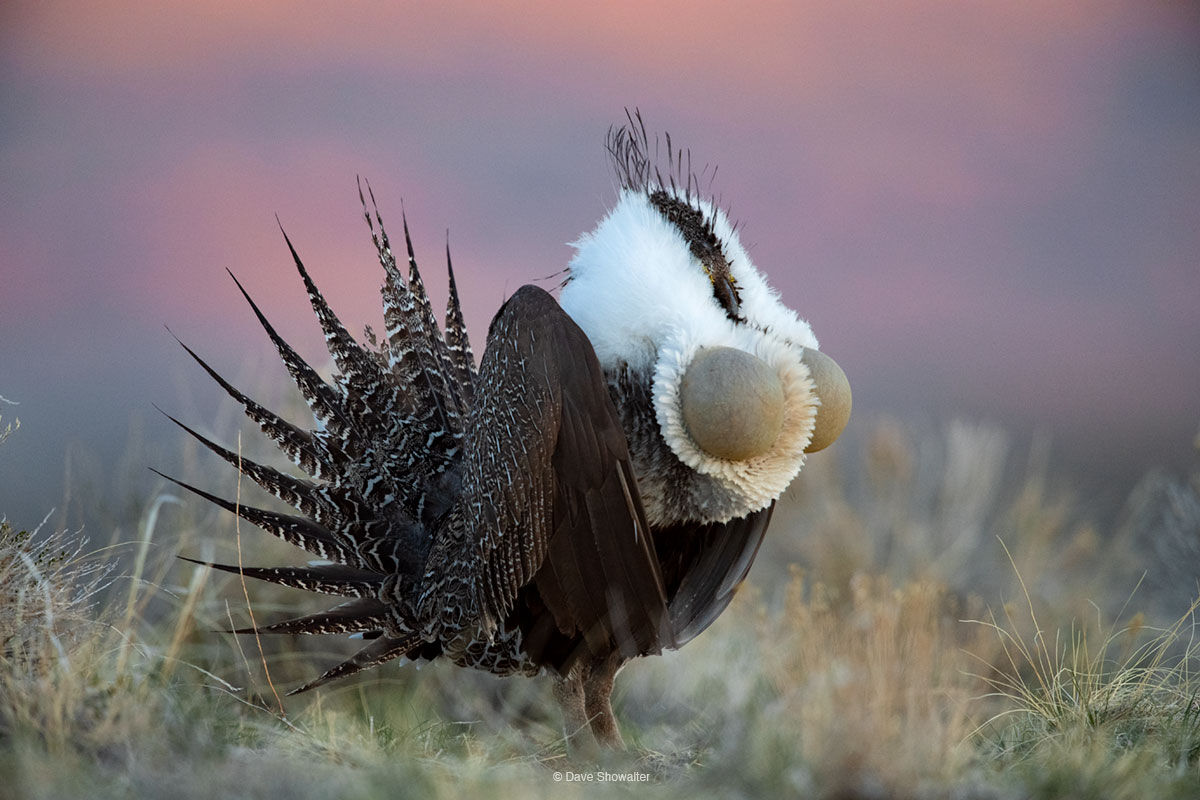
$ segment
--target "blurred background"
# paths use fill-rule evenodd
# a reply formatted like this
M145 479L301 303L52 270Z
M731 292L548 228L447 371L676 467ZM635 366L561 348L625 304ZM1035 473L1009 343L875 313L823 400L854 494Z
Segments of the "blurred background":
M888 420L901 446L960 418L994 425L1018 453L1046 453L1051 473L1068 475L1100 515L1116 508L1147 470L1191 468L1200 421L1200 15L1193 3L1118 2L1068 8L1012 3L603 3L580 8L558 3L64 3L8 1L0 9L0 392L0 426L19 417L22 429L0 448L0 512L20 527L34 527L53 508L53 526L99 526L143 507L162 485L146 467L179 470L181 436L153 405L209 430L235 431L233 406L174 342L166 327L260 397L287 376L225 270L232 270L299 352L324 365L322 341L274 219L277 214L324 293L352 331L379 324L379 271L357 201L355 176L367 177L394 232L404 207L435 303L444 299L443 252L447 236L477 353L491 315L513 289L561 270L572 254L568 243L593 226L617 196L602 137L631 107L692 152L694 164L720 166L712 187L738 221L755 262L851 377L856 417L839 451L881 446L862 433L873 420ZM950 431L951 447L993 440Z

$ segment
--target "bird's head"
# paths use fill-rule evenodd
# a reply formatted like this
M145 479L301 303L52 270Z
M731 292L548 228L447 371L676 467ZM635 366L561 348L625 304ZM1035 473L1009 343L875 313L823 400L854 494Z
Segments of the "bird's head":
M667 138L667 180L649 157L648 138L638 116L609 133L608 146L622 184L619 202L597 227L574 244L576 252L560 302L588 336L609 379L622 374L648 385L656 437L676 461L701 479L691 481L689 519L723 521L761 509L776 499L801 469L806 454L830 445L843 430L850 414L850 391L843 371L821 352L809 325L781 303L747 255L734 226L714 200L701 197L689 166ZM663 454L647 453L631 435L631 450L652 522L677 516L654 506L669 493L677 506L680 492L653 484L680 472ZM628 424L629 409L620 409Z

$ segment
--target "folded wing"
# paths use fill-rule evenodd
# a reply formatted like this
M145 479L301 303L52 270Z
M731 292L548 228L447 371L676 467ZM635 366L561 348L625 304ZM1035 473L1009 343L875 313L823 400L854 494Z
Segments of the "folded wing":
M617 649L629 657L654 652L671 645L663 580L629 462L626 442L603 375L587 337L544 290L525 285L510 298L493 320L476 385L476 400L467 430L460 518L440 534L428 561L421 616L437 618L443 639L477 621L484 636L511 618L522 628L525 653L534 662L562 670L583 655L606 655Z

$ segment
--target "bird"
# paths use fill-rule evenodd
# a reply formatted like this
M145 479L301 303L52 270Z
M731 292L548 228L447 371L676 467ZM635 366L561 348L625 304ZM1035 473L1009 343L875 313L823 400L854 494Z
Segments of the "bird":
M609 128L604 145L619 182L618 200L594 230L577 240L558 297L531 283L514 291L494 314L478 364L471 349L447 244L448 301L441 328L417 265L407 219L403 217L405 271L396 255L370 185L357 191L382 270L384 336L355 340L329 306L281 224L281 232L325 339L335 370L325 380L282 338L234 274L229 272L314 415L311 430L291 423L235 388L190 346L179 343L299 469L288 472L244 458L170 415L168 419L297 512L285 513L232 501L178 479L158 474L317 557L303 566L254 567L212 563L219 570L344 599L330 609L235 632L350 634L367 641L360 651L290 692L297 694L397 658L418 662L438 659L504 676L551 675L568 746L594 752L625 745L610 701L617 672L636 658L683 647L723 613L751 568L779 497L801 470L807 455L834 442L848 422L852 399L846 374L819 346L809 324L782 303L740 243L738 227L702 187L687 151L651 138L639 112L626 112L624 123Z

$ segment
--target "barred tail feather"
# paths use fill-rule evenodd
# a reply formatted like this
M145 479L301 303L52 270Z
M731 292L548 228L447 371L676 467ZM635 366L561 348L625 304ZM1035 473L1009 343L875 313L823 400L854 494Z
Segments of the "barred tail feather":
M251 399L234 387L188 346L176 338L185 351L235 400L242 405L247 416L258 424L261 430L297 465L314 478L328 480L340 485L340 479L351 472L352 461L337 444L327 439L322 439L288 422Z
M429 430L451 432L457 440L463 428L466 409L464 390L455 368L450 350L438 326L416 262L406 217L402 217L409 267L407 281L400 270L369 183L367 189L373 208L368 210L360 181L359 190L364 216L386 277L382 290L387 339L388 367L399 382L413 387L419 401L417 408L433 411ZM440 460L452 455L457 446L452 442L443 442L429 454Z
M274 496L300 511L322 526L332 529L344 528L350 521L359 517L361 513L361 504L350 497L351 492L339 490L335 487L318 485L292 476L248 459L217 444L169 414L161 412L171 421L228 463L237 468Z
M398 498L410 516L417 516L421 500L428 488L422 480L414 480L414 468L437 475L449 468L457 457L458 420L449 420L442 412L452 391L444 377L435 369L408 376L399 376L387 370L374 355L364 349L349 334L330 308L307 272L285 232L285 239L325 335L327 346L338 369L337 382L343 393L345 410L369 444L363 449L343 441L342 448L357 462L353 474L370 476L357 487L362 497L374 507L383 508ZM420 386L428 386L431 391L419 392ZM429 420L431 407L437 413Z
M323 564L306 567L249 567L207 562L180 556L181 560L200 565L206 565L218 570L284 586L318 593L348 597L372 597L377 593L386 577L380 573L337 564Z
M160 472L151 470L165 479L235 514L268 532L321 558L337 561L344 564L366 567L356 552L333 533L305 517L278 513L232 502Z
M451 260L449 245L447 240L446 252L448 283L449 290L446 312L444 338L447 344L456 377L456 383L461 387L464 410L469 409L474 397L474 387L477 371L457 291Z
M398 399L399 388L384 373L377 359L359 345L342 324L310 277L290 239L284 230L283 235L297 269L303 281L312 307L324 334L327 347L339 372L337 379L343 390L347 409L361 424L379 432L387 430L386 418L403 405Z
M317 678L289 692L289 696L298 694L311 690L331 681L348 676L406 654L421 644L420 636L415 635L401 637L379 636L349 659L330 669Z
M286 341L282 339L234 274L227 270L276 348L281 358L306 401L316 420L334 436L345 437L355 429L354 422L345 409L341 398L335 389L327 384L308 363L304 361ZM362 443L355 450L363 449Z
M240 634L263 633L308 634L351 633L380 630L387 620L387 607L375 597L361 597L341 604L325 611L281 621L264 626L236 629L230 632Z
M458 413L455 389L436 350L439 343L444 347L441 333L431 315L421 311L429 302L419 275L415 270L415 259L409 242L410 275L407 282L399 269L377 208L375 214L380 229L377 235L369 215L365 212L386 278L381 290L382 294L387 341L388 367L395 379L413 388L416 410L427 412L425 425L431 430L462 431L462 421ZM404 224L406 242L409 238L406 218ZM440 456L436 451L431 455Z
M429 373L443 396L452 401L452 407L445 409L448 425L455 430L461 430L463 426L457 410L462 407L461 397L455 386L452 361L447 345L438 328L434 312L419 271L406 217L402 215L402 223L409 266L408 287L416 302L416 310L422 327L426 332L427 353L433 363Z
M393 380L408 387L412 394L412 406L409 425L424 431L426 435L436 432L456 433L461 430L461 419L447 410L454 404L453 391L443 375L438 371L435 357L428 351L430 334L423 330L415 310L416 300L393 266L381 288L387 344L388 368ZM430 461L429 466L440 472L447 464L447 447L421 447L421 457ZM431 335L440 339L441 335L436 329Z

